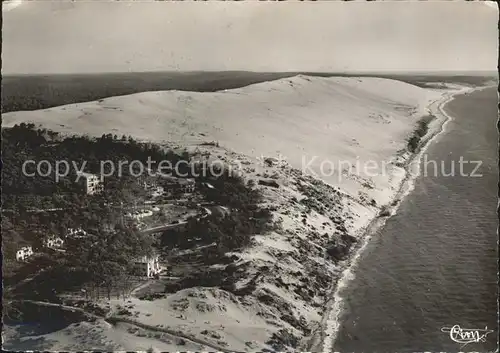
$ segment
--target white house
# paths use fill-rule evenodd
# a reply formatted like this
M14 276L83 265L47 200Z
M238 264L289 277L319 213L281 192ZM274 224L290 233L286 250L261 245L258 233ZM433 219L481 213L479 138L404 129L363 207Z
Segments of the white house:
M77 183L81 186L85 193L90 195L94 194L99 193L103 190L103 185L98 175L89 173L81 172L77 172Z
M64 240L59 237L53 235L49 237L44 239L43 245L48 248L55 249L59 249L63 247L64 245Z
M28 259L29 257L33 255L33 251L31 246L27 246L23 247L19 250L16 253L16 260L19 261L24 261Z
M152 256L145 256L135 259L134 263L135 265L135 270L137 275L146 277L150 278L160 273L161 269L159 262L159 255L154 255Z
M163 176L163 183L165 192L170 193L178 192L183 193L191 193L195 191L196 184L194 179L190 178L179 178L171 176Z
M67 231L67 235L68 237L77 238L83 238L87 236L88 234L86 231L81 228L75 228L77 229L72 228L68 228Z
M128 218L138 221L143 218L152 216L153 215L153 211L149 210L142 210L138 211L135 211L131 213L127 213L124 215Z

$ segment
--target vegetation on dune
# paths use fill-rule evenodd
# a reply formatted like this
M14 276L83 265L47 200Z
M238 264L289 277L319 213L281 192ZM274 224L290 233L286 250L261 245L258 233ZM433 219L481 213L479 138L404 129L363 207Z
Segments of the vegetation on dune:
M68 242L65 268L70 268L74 273L80 275L82 280L86 280L87 293L92 297L100 287L105 288L107 297L110 298L112 290L116 291L120 294L126 294L128 287L127 283L131 282L135 257L151 255L153 239L146 235L128 228L118 226L114 230L98 229L90 229L89 236L82 239L75 239Z
M412 153L417 153L420 146L421 139L427 134L428 130L428 124L436 117L433 115L425 116L419 120L417 127L414 131L413 134L408 141L407 146L408 150Z
M281 351L286 351L288 347L296 348L299 344L300 338L296 336L287 329L281 329L277 332L273 333L270 340L266 343L272 347L276 352Z
M231 176L228 172L212 182L214 189L204 189L203 192L207 200L230 210L229 214L222 216L212 215L199 219L191 219L183 229L176 229L168 230L162 238L164 246L171 248L175 247L184 249L192 247L195 243L201 245L216 243L219 255L223 255L225 252L245 247L250 244L252 235L265 233L271 230L276 226L272 221L272 214L270 210L260 205L262 198L260 191L247 186L242 178L237 176Z
M83 295L82 288L86 297L90 299L98 299L102 297L110 298L112 294L117 295L127 295L134 280L133 271L135 258L150 254L153 242L151 237L125 227L118 226L113 229L95 228L87 228L89 235L79 238L66 237L65 252L59 252L48 249L40 249L38 254L25 263L17 263L17 268L13 271L7 270L11 267L7 262L4 267L4 281L6 298L40 300L52 302L59 302L58 294L66 292L78 292ZM6 305L4 313L9 313L10 307Z
M238 210L246 211L257 208L259 203L262 202L262 196L259 190L252 187L252 185L245 184L244 180L241 176L234 174L229 171L224 171L221 176L215 178L209 177L212 188L205 188L201 190L207 201L211 201L218 205L227 207Z
M101 160L111 161L116 165L123 160L139 160L146 166L148 160L168 160L173 165L182 160L189 161L191 156L188 152L180 154L160 149L157 145L140 143L129 137L105 134L98 138L75 136L63 138L50 130L36 128L35 124L22 124L2 130L4 167L2 171L5 190L2 196L3 206L9 210L2 215L4 258L10 264L7 269L7 284L12 285L33 274L34 279L21 284L13 295L35 298L57 301L57 293L84 289L89 298L124 294L130 286L134 258L148 254L153 245L151 238L123 225L121 204L132 202L143 196L144 190L139 186L135 177L124 170L121 176L106 177L104 190L101 194L85 195L74 182L76 175L71 174L57 182L51 177L31 177L23 175L22 166L26 160L70 161L80 166L85 162L85 171L98 174ZM253 235L265 233L277 227L270 210L262 204L263 200L261 192L252 183L247 184L241 176L200 164L194 174L187 165L183 171L201 183L210 183L210 187L199 188L204 199L225 210L200 218L190 218L186 225L168 230L162 238L163 249L188 249L201 245L207 245L200 253L205 264L232 262L224 255L228 252L246 247L251 244ZM221 274L202 272L186 277L180 287L193 285L201 280L208 285L230 284L236 272L227 271ZM14 261L16 252L22 244L31 245L41 256L34 256L27 264ZM65 239L65 253L45 249L41 241L49 235L55 235ZM87 231L87 236L77 238L67 237L68 228L81 228ZM44 208L58 208L43 212Z
M378 217L387 217L391 215L391 212L388 206L387 205L383 205L380 210Z
M339 236L335 236L331 237L327 246L327 255L335 261L341 261L345 259L349 253L352 247L357 241L356 237L351 236L346 233L343 233Z
M2 201L2 240L3 272L6 284L13 285L32 275L34 279L21 284L16 295L27 295L55 300L53 291L58 292L86 286L89 297L102 295L98 289L105 289L104 295L110 296L112 291L116 293L124 290L134 258L146 254L151 247L151 238L123 225L122 218L123 211L118 205L134 201L143 196L144 190L138 185L136 177L124 170L122 176L111 176L105 179L105 188L102 194L86 195L75 182L76 178L75 171L71 169L69 176L57 182L54 175L42 176L26 176L22 170L23 163L28 160L40 161L47 160L53 167L58 160L78 163L79 168L86 162L84 172L99 172L101 159L117 163L122 160L138 160L147 165L148 160L176 160L187 157L168 151L162 151L158 145L138 143L130 137L105 134L100 138L76 137L61 138L59 134L45 129L37 129L34 124L23 124L2 130L2 156L3 160L2 177L3 186ZM65 239L65 254L43 247L42 240L52 235ZM16 262L16 252L23 245L31 245L37 254L27 263ZM89 236L75 239L67 236L68 228L83 228ZM44 261L46 255L55 261Z
M242 178L225 173L220 178L211 181L215 189L207 189L203 191L208 200L214 201L218 205L228 208L231 213L224 215L213 214L204 218L190 220L184 228L171 229L165 232L162 237L162 247L167 251L174 249L191 249L204 247L197 251L197 258L201 260L206 267L215 264L227 264L225 268L214 270L210 269L192 273L175 283L168 284L165 289L168 292L175 292L182 289L197 286L221 287L235 292L234 283L245 272L239 267L234 267L233 263L237 258L227 257L226 253L237 250L242 250L251 245L254 234L264 234L278 228L279 224L273 221L272 213L267 207L262 205L262 195L259 190L248 186Z
M2 176L3 185L2 204L5 209L39 209L75 206L87 203L89 196L83 195L76 184L76 168L92 173L100 173L102 161L105 172L111 174L111 164L115 169L113 174L105 178L105 189L103 194L90 197L94 199L100 198L104 202L129 202L144 195L144 190L136 183L137 177L130 172L135 167L128 165L134 161L141 162L143 166L148 166L148 159L155 162L166 161L173 165L182 160L191 158L188 153L178 154L171 150L163 150L157 145L149 143L140 143L129 137L104 134L99 138L90 138L86 136L76 136L61 138L58 133L44 129L37 129L34 124L23 123L12 128L2 129L2 157L3 161ZM23 175L23 165L28 159L37 163L43 160L49 161L53 171L56 167L56 161L69 162L69 174L56 180L54 175L40 176L40 171L44 174L49 170L47 164L41 164L42 168L38 171L33 163L27 164L26 170L29 174L36 172L35 176ZM178 173L186 173L190 167L179 163ZM60 172L64 172L66 167L60 163ZM158 164L152 163L153 168Z

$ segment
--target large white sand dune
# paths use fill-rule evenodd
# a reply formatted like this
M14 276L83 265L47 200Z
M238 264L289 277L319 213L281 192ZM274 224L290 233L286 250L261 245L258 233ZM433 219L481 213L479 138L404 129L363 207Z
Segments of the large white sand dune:
M211 93L172 91L149 92L109 98L93 102L75 104L32 112L11 112L3 115L3 126L11 126L17 123L31 121L57 131L98 136L107 133L131 135L144 140L177 142L191 144L215 140L225 147L253 157L283 155L292 166L300 169L315 157L310 169L323 179L353 193L359 189L359 180L339 179L340 163L374 160L378 163L388 160L404 147L406 138L411 134L418 117L426 113L426 106L442 94L399 81L377 78L334 77L326 78L299 75L295 77L260 83L241 88ZM373 181L382 189L387 188L387 177Z

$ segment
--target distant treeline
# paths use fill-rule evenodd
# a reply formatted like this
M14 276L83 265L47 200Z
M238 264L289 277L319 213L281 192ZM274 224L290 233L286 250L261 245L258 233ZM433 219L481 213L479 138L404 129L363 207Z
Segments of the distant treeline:
M252 84L294 76L300 74L325 77L338 76L369 76L393 78L423 87L429 82L453 82L479 85L488 79L492 78L494 74L439 74L434 75L366 74L319 73L297 72L266 73L262 72L228 71L226 72L171 72L127 73L64 75L42 75L4 76L2 80L2 112L44 109L56 106L97 100L103 98L149 91L172 90L211 92L242 87Z

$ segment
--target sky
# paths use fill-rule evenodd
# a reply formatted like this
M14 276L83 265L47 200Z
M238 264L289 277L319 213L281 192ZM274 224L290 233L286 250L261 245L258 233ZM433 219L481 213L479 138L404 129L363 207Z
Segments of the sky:
M77 2L34 1L3 9L2 74L84 73L143 71L180 71L216 70L353 72L373 71L407 72L416 71L496 71L498 50L498 11L495 5L487 6L479 2L452 1L448 2L295 2L222 2L218 1L198 2Z

